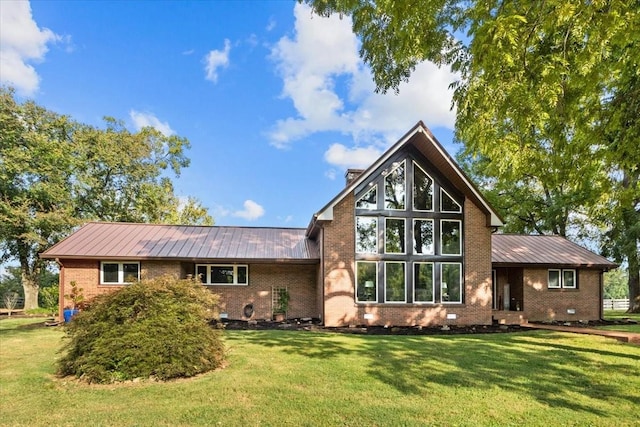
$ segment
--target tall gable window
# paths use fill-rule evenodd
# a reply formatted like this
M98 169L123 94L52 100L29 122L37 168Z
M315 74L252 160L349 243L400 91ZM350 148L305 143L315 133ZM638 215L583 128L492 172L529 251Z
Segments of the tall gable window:
M463 197L443 178L429 165L429 161L416 154L407 153L405 158L400 153L371 175L371 179L355 190L356 302L363 303L458 304L463 302Z
M100 275L100 283L103 284L108 285L129 284L140 280L140 262L120 262L104 261L101 262Z
M384 209L393 210L404 210L405 208L406 191L405 174L405 162L396 165L386 176L384 180L385 195L384 202Z

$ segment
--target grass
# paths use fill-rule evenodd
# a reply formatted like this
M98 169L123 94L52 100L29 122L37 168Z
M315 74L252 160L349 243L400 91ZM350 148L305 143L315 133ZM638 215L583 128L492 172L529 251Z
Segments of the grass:
M286 331L225 331L229 362L227 368L191 379L162 383L145 382L103 386L90 386L72 380L55 378L53 365L63 336L60 328L34 327L34 319L0 320L0 425L27 426L123 425L324 426L454 426L611 426L637 426L640 418L640 347L600 337L539 331L505 334L436 336L368 336Z
M636 333L640 333L640 313L627 313L626 310L606 310L604 313L604 318L607 320L620 320L629 318L638 322L637 324L628 324L614 325L599 327L599 329L603 329L619 331L631 332Z

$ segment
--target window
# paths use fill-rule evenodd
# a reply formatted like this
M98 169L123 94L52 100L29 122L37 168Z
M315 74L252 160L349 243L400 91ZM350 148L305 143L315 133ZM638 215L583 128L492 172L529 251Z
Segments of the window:
M462 240L461 237L461 222L457 220L441 220L441 254L446 255L461 255Z
M377 302L377 263L375 262L357 261L356 266L357 302Z
M356 253L378 253L377 234L377 217L356 217Z
M387 174L384 180L384 208L391 210L405 210L405 198L406 194L405 185L405 166L403 161Z
M396 218L385 218L385 253L396 253L401 254L405 253L405 220Z
M401 262L385 262L385 302L406 302L405 289L405 263Z
M100 281L101 284L129 284L140 280L140 266L139 262L101 262Z
M551 289L567 288L568 289L576 289L576 270L572 269L549 269L548 272L548 288Z
M414 219L414 231L413 235L414 243L414 254L423 255L432 255L434 252L433 229L433 220L429 219Z
M220 265L198 264L196 267L196 273L202 283L208 285L248 285L248 265Z
M420 211L433 211L433 181L420 166L413 162L413 168L414 172L413 179L413 210Z
M452 198L445 190L441 188L441 196L440 201L441 207L441 212L449 212L458 213L462 211L461 205Z
M434 302L433 281L433 263L414 263L414 302Z
M375 186L358 199L356 203L356 208L361 209L366 209L371 210L376 209L377 205L377 186Z
M460 263L441 263L441 296L442 302L451 302L462 303L461 281L462 283L461 276L462 271Z

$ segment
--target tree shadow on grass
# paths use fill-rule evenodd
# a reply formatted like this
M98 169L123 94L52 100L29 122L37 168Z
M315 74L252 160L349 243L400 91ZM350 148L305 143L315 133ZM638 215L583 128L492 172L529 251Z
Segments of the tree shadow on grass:
M247 338L254 344L280 348L284 351L315 359L356 354L368 363L367 372L373 378L391 386L406 395L428 395L434 384L449 387L473 388L490 390L495 387L529 396L546 405L590 413L600 416L616 416L577 400L571 396L582 395L591 399L608 401L626 400L635 405L640 404L638 397L631 394L625 384L606 383L593 374L604 369L626 375L640 375L640 355L584 347L580 344L568 345L565 338L553 334L535 335L526 333L496 334L477 336L362 336L299 332L257 332Z

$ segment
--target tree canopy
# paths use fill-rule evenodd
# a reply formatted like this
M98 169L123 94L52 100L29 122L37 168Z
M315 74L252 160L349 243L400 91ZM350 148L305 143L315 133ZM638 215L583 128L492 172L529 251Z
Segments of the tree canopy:
M82 223L91 220L138 222L211 224L213 220L197 200L190 198L184 202L175 195L169 173L179 176L181 168L188 166L189 161L183 152L190 147L186 138L164 135L152 128L145 128L137 132L129 132L122 123L112 118L105 118L105 126L101 128L79 123L67 116L50 111L30 101L22 103L16 102L12 89L0 88L0 246L2 250L2 262L15 258L20 264L26 309L37 307L38 281L45 264L37 255L57 242Z
M352 16L354 31L362 40L361 57L371 66L378 91L397 90L400 83L409 79L416 65L427 59L457 72L458 80L452 83L457 118L455 135L464 145L463 157L476 178L487 185L492 199L510 224L510 231L580 235L595 230L605 252L628 265L632 310L640 310L640 148L639 139L640 1L602 0L587 2L568 2L561 0L518 2L491 0L469 2L452 0L401 2L389 0L306 0L321 16L336 13Z

